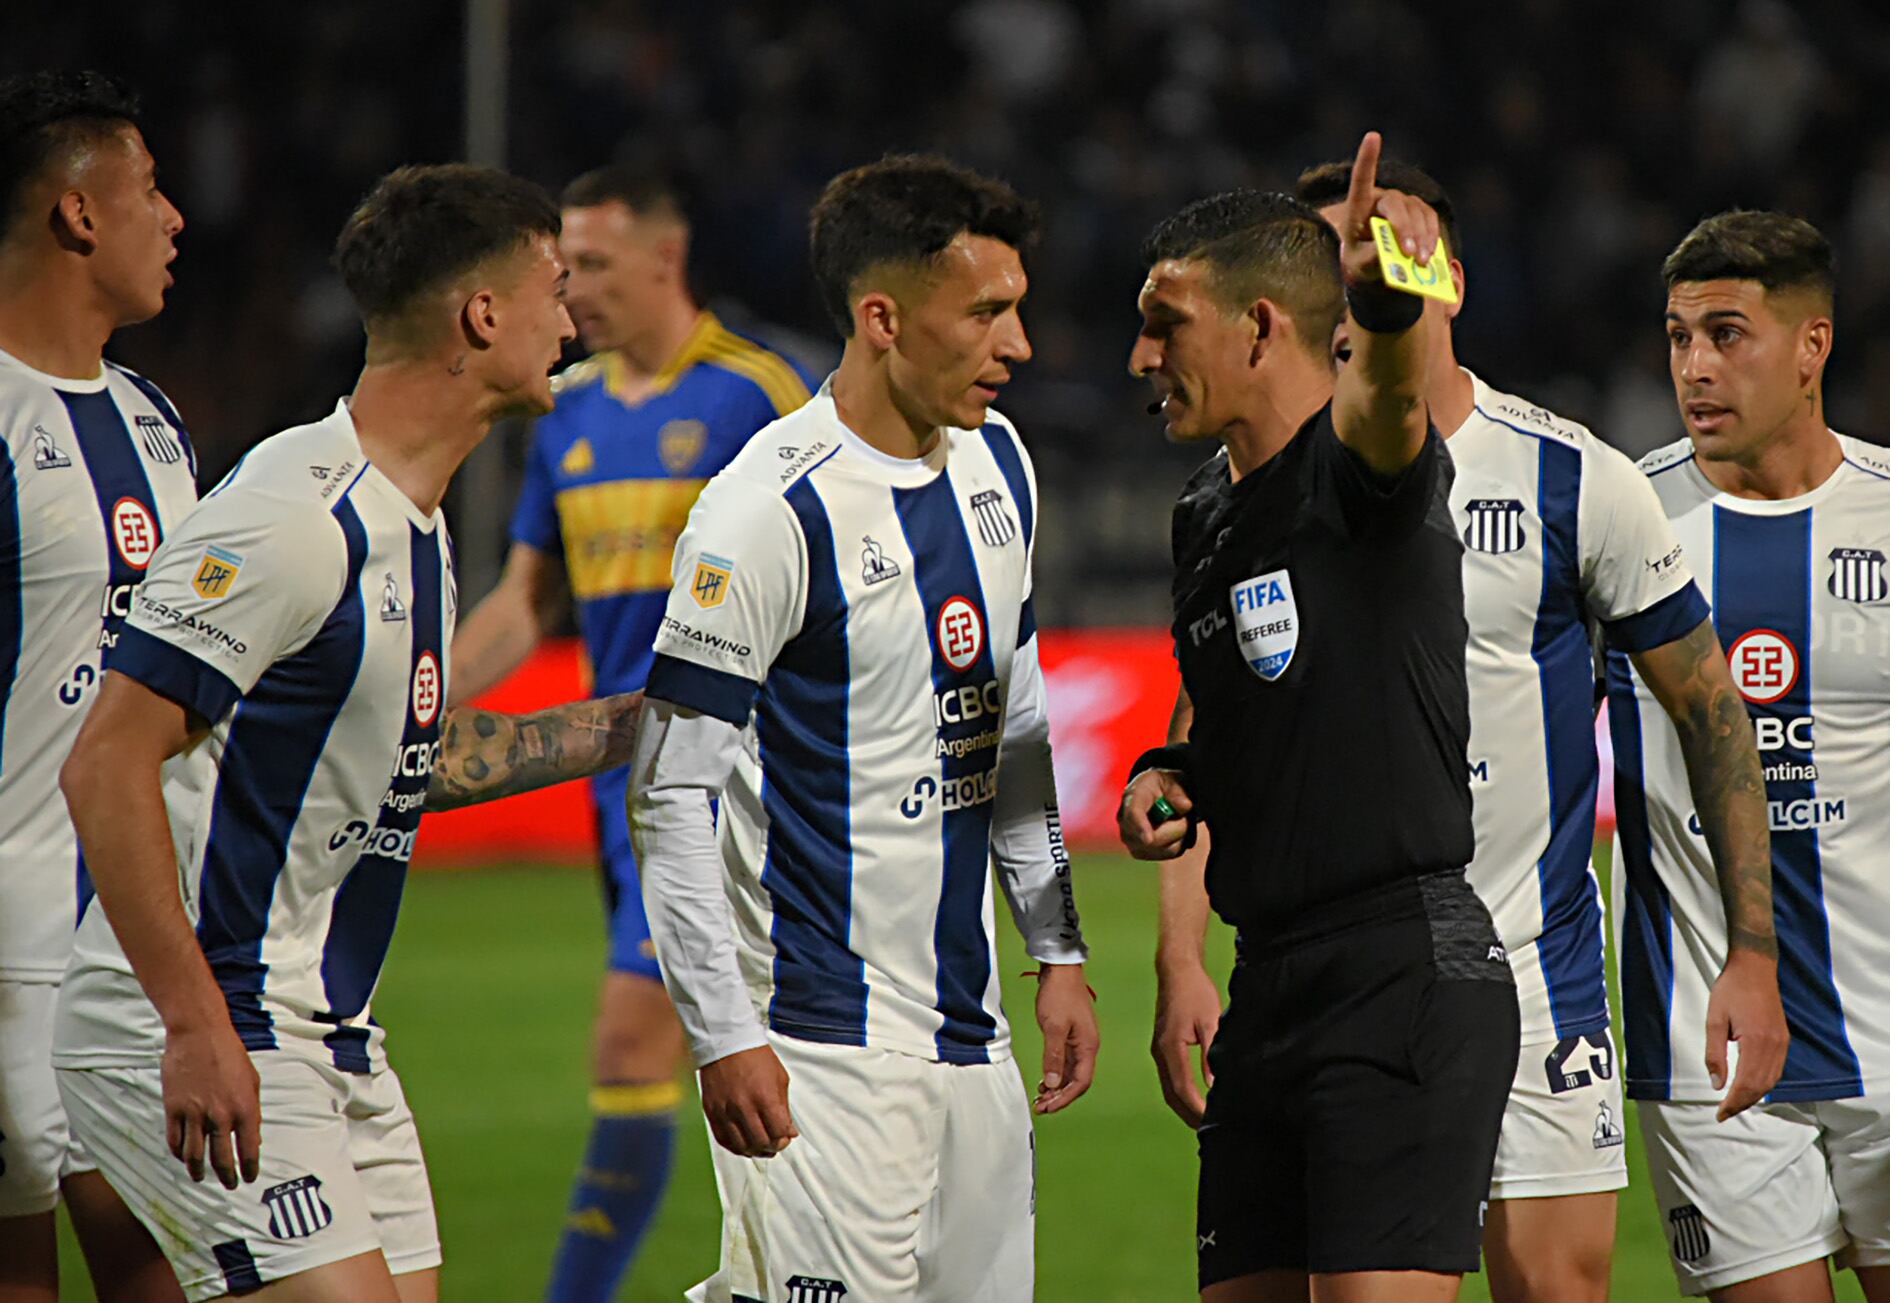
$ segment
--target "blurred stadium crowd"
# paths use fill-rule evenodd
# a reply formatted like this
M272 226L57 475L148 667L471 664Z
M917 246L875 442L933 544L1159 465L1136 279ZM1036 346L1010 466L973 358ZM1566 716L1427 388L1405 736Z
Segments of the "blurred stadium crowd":
M1047 234L1031 263L1034 361L1002 402L1032 442L1052 523L1038 555L1040 607L1046 623L1166 623L1167 508L1198 451L1163 447L1143 389L1125 374L1145 230L1190 197L1235 185L1288 186L1300 167L1350 150L1364 127L1383 129L1392 152L1429 167L1455 194L1469 272L1459 352L1498 384L1544 401L1636 453L1678 437L1660 325L1659 261L1697 217L1730 206L1785 207L1817 222L1840 250L1838 343L1826 393L1838 428L1881 442L1890 430L1890 26L1874 0L1694 0L1422 4L1415 0L910 0L874 4L805 0L511 0L508 166L553 187L609 157L667 160L696 190L696 276L709 304L821 368L837 354L806 273L804 215L827 176L893 148L933 148L1009 179L1045 205ZM213 477L263 434L324 413L359 365L359 328L326 261L333 234L357 197L389 166L461 155L466 0L260 5L109 0L89 7L7 5L0 74L41 66L99 66L130 78L147 97L146 132L187 224L167 314L114 344L114 355L157 379L179 403ZM501 547L507 500L456 504L460 549Z

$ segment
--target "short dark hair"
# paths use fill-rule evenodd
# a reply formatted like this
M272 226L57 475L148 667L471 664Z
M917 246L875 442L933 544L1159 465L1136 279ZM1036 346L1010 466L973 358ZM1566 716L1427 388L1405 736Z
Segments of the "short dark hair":
M1402 191L1424 201L1436 212L1451 255L1461 258L1463 249L1454 205L1447 191L1435 178L1418 166L1398 159L1382 159L1377 169L1376 180L1380 188ZM1344 200L1349 193L1353 163L1349 160L1336 160L1308 168L1299 175L1294 188L1298 198L1315 208L1322 209Z
M1337 235L1313 207L1287 194L1241 188L1194 201L1157 226L1143 242L1142 255L1147 265L1169 260L1203 261L1210 266L1212 291L1229 311L1243 311L1262 297L1277 303L1302 326L1303 341L1308 350L1324 356L1346 309Z
M588 171L568 182L560 196L560 206L567 208L593 207L612 202L621 202L636 216L664 215L687 221L688 202L684 190L673 174L664 169L618 161Z
M128 125L138 126L140 106L137 95L122 81L98 71L40 71L0 80L0 240L10 234L29 187L38 180L57 151Z
M1022 253L1038 233L1038 208L1005 184L935 155L892 155L840 174L830 181L812 209L810 221L811 263L822 302L844 337L853 335L851 300L853 288L861 276L880 265L928 265L961 233L997 239Z
M1694 227L1664 261L1662 271L1669 291L1677 283L1728 279L1757 281L1768 291L1813 290L1826 302L1833 300L1836 286L1836 259L1830 243L1815 226L1799 217L1771 211L1733 210L1707 218Z
M558 209L543 188L497 169L464 164L401 167L383 177L354 210L337 239L333 261L362 318L370 327L402 317L421 297L496 256L515 252L539 234L555 238L562 228Z

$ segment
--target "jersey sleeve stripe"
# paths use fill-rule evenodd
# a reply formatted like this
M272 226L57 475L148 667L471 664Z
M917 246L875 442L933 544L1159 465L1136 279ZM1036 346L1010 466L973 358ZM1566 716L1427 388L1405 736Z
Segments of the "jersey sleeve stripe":
M1026 548L1030 546L1033 537L1035 504L1031 497L1029 482L1014 434L1000 423L992 422L983 426L981 432L988 448L1010 487L1018 508L1021 528Z
M134 626L127 626L120 631L117 643L106 652L105 668L132 679L190 711L206 723L218 723L242 696L237 686L227 675L190 653Z
M273 1019L261 1000L267 969L261 955L278 880L286 866L289 841L332 730L353 689L365 651L366 617L359 586L369 544L359 515L344 497L332 511L346 542L347 574L339 599L315 637L296 654L273 663L235 711L220 766L201 872L199 942L221 989L239 1037L250 1050L277 1048Z
M722 336L706 344L704 360L749 379L762 389L778 416L785 416L804 405L811 396L807 386L784 360L725 331Z
M24 627L24 601L22 585L23 550L17 476L10 448L4 439L0 439L0 775L4 775L6 723L15 679L19 671Z
M1653 835L1648 810L1640 709L1625 652L1610 651L1607 656L1609 725L1616 767L1617 862L1614 871L1622 875L1619 956L1626 1040L1625 1087L1632 1098L1667 1100L1672 1090L1672 1051L1671 1028L1674 987L1673 921L1671 898L1653 863Z
M1641 612L1603 624L1609 645L1627 653L1642 652L1682 638L1710 616L1708 604L1695 583L1689 581L1683 588L1669 594Z
M760 686L741 676L657 652L653 659L647 682L647 695L725 721L739 728L746 727Z
M786 643L769 672L757 718L768 829L761 881L771 901L774 991L769 1008L769 1025L793 1035L830 1044L866 1045L867 993L863 961L849 950L854 889L852 752L852 657L848 603L840 579L831 518L814 485L803 477L785 494L807 544L807 602L800 632Z

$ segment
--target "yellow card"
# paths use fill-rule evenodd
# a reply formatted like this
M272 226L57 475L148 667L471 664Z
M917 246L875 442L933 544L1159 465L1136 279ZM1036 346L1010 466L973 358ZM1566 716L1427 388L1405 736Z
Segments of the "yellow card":
M1420 265L1404 253L1392 224L1381 217L1373 216L1370 221L1382 274L1387 286L1405 292L1451 303L1458 303L1458 295L1449 268L1449 253L1441 231L1429 264Z

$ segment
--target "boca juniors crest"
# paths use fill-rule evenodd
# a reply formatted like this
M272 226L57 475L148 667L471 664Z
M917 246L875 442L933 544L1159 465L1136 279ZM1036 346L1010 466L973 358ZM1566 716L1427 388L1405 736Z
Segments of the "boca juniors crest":
M1299 637L1299 619L1289 572L1282 568L1235 584L1229 592L1239 650L1253 671L1264 680L1275 681L1282 675L1292 660Z
M1859 603L1880 603L1890 596L1890 584L1884 573L1885 553L1879 550L1868 548L1840 547L1830 551L1832 570L1827 583L1828 590L1837 598Z

